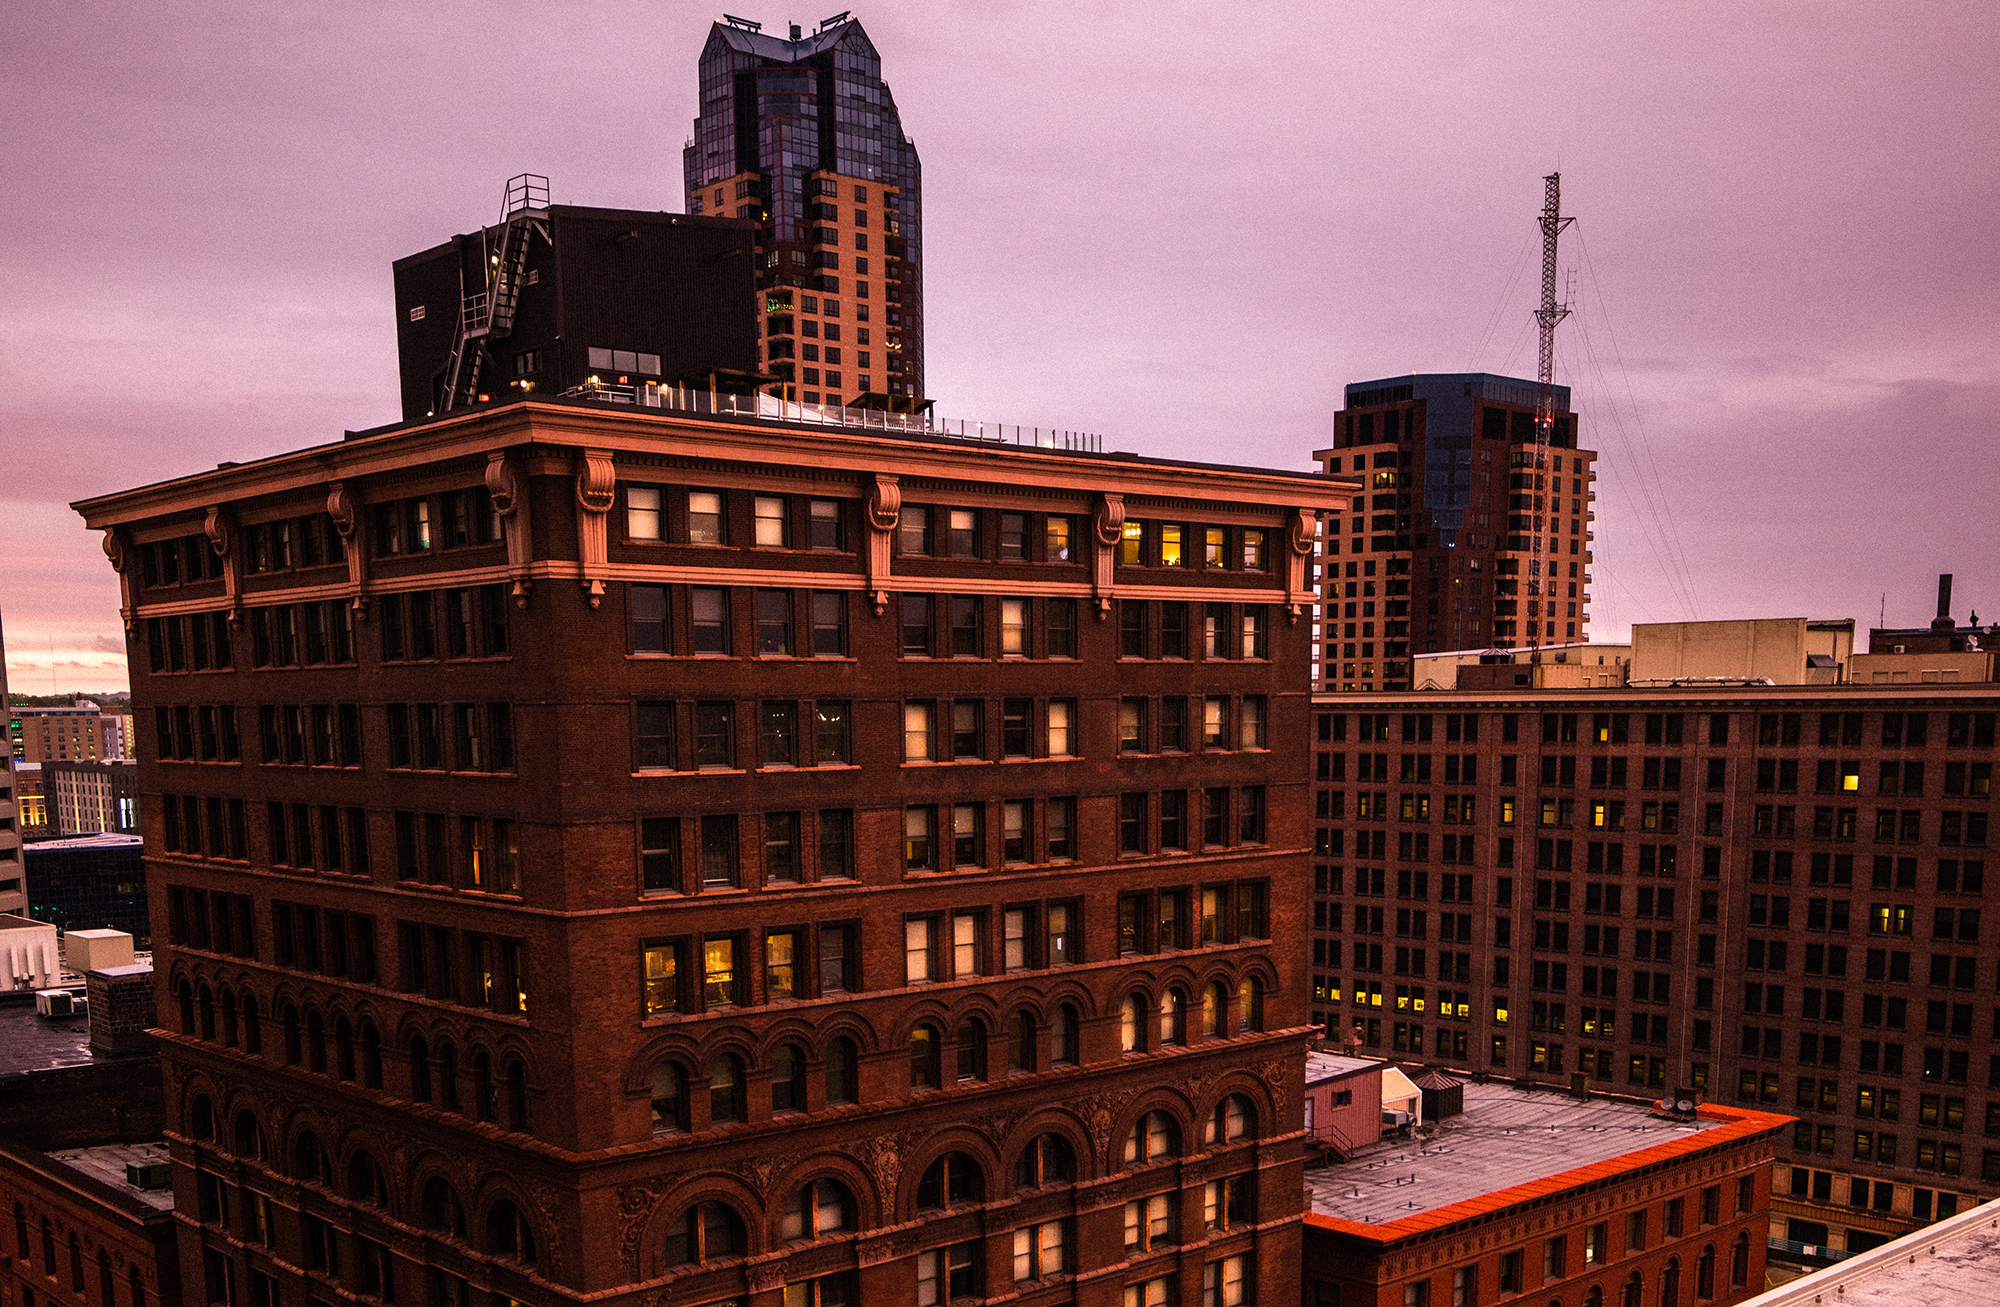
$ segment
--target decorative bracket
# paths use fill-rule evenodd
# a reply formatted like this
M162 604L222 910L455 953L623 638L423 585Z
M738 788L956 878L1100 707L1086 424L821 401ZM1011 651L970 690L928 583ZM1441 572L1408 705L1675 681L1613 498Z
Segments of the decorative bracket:
M232 626L240 625L242 618L242 558L237 543L233 517L222 505L207 508L204 524L204 531L215 554L223 560L225 595L228 605L228 620Z
M136 594L138 584L132 573L129 543L120 528L110 527L103 530L102 549L118 577L120 586L120 613L128 638L136 632Z
M1125 519L1125 509L1122 493L1106 493L1101 498L1093 519L1092 580L1097 619L1105 620L1109 615L1113 586L1115 552L1122 538Z
M1318 536L1319 524L1316 516L1304 509L1295 509L1287 526L1286 597L1289 624L1296 624L1306 603L1312 601L1306 586L1308 560L1311 556Z
M898 476L878 474L871 485L866 507L868 536L867 545L867 582L876 616L882 616L888 605L887 579L891 572L893 539L900 520L901 496Z
M505 450L490 451L484 479L495 510L500 517L507 550L509 572L513 579L511 592L518 608L525 608L532 583L527 571L530 557L529 512L527 503L520 491L519 476Z
M581 450L576 480L576 496L579 507L578 526L579 555L583 584L592 608L600 607L604 593L603 574L608 565L608 515L615 498L615 474L612 451L603 449Z
M350 608L355 614L365 616L368 600L366 542L365 534L359 528L361 506L353 489L342 479L329 483L327 509L337 535L342 540L348 569L348 579L351 592Z

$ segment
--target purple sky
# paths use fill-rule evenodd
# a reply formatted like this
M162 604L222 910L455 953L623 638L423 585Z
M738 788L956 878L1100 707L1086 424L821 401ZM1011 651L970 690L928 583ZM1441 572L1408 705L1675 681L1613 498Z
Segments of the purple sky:
M929 385L941 414L1103 431L1115 449L1298 467L1326 442L1342 383L1412 370L1533 373L1534 220L1544 172L1562 168L1578 311L1558 336L1558 364L1601 460L1594 633L1677 617L1823 616L1927 622L1936 571L1957 573L1958 610L2000 620L1994 428L2000 409L2000 8L1982 3L1416 3L1135 5L983 2L860 8L926 169ZM715 11L682 3L114 4L16 5L0 53L7 200L0 212L0 594L16 690L63 690L124 684L113 576L66 501L317 442L397 418L389 261L493 218L508 175L549 173L557 202L680 209L680 151L693 116L695 59ZM823 15L749 7L770 28Z

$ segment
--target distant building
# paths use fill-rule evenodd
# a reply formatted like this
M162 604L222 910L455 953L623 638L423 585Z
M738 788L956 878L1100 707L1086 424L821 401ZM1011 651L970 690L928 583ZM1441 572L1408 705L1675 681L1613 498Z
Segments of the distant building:
M1537 649L1468 649L1416 655L1413 659L1413 689L1426 690L1515 687L1531 688L1575 688L1624 684L1632 658L1631 644L1582 643L1547 646Z
M30 916L66 931L73 928L111 928L132 933L142 950L151 946L141 839L136 835L106 833L45 840L24 846Z
M764 326L763 364L773 394L810 404L911 409L924 406L925 372L921 165L881 70L880 56L858 21L841 14L807 36L794 24L789 39L763 33L760 25L735 18L714 24L699 60L700 110L683 157L688 213L743 218L758 224L756 307Z
M1546 467L1536 468L1536 382L1481 373L1412 375L1348 384L1331 448L1314 452L1327 472L1364 478L1348 513L1329 516L1323 546L1324 603L1321 614L1319 688L1332 692L1410 689L1414 655L1487 646L1499 650L1574 644L1587 638L1596 453L1580 447L1568 386L1557 386Z
M26 812L21 792L22 776L18 770L12 745L13 720L10 714L8 747L0 748L0 913L23 914L26 908L20 847L25 827L40 824L40 812ZM7 703L4 638L0 636L0 706Z
M19 706L11 709L10 738L14 760L30 762L90 760L124 755L122 718L116 713L105 713L95 702L80 700L68 707Z
M53 834L67 836L107 832L137 835L139 810L136 763L123 759L112 761L49 762L43 766L44 782L53 811Z
M1676 1115L1658 1112L1644 1099L1585 1098L1491 1083L1455 1084L1445 1077L1425 1077L1461 1100L1464 1110L1427 1124L1411 1138L1360 1152L1355 1160L1306 1172L1311 1208L1305 1224L1306 1303L1338 1303L1345 1307L1490 1303L1518 1296L1589 1305L1739 1303L1763 1287L1773 1145L1792 1118L1753 1110L1709 1106Z
M393 266L403 417L412 422L465 405L588 389L595 398L657 408L661 387L746 392L758 381L752 226L748 223L667 213L549 204L545 178L536 189L513 187L500 223L398 260Z
M18 835L29 839L49 835L51 810L46 800L41 763L14 762L12 769L18 820Z

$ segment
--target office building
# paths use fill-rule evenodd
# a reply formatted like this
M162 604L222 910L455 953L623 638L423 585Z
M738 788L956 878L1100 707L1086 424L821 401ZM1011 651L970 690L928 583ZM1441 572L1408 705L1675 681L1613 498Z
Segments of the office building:
M127 932L139 940L142 948L150 947L153 932L150 924L141 839L135 834L95 833L30 841L23 849L29 916L53 924L61 930L107 928Z
M858 21L843 13L806 35L794 24L788 38L763 33L759 24L732 18L714 24L699 60L700 108L683 158L688 213L743 218L758 224L756 299L770 393L811 405L876 407L905 412L926 408L921 167L882 72L880 55Z
M498 223L395 261L393 268L403 419L525 396L586 391L603 402L659 407L661 388L739 393L753 389L759 377L751 223L667 213L550 204L547 178L517 176L508 186ZM271 540L274 567L292 566L281 554L291 542L280 536ZM310 566L313 541L295 543Z
M53 834L77 835L107 832L136 835L138 828L137 765L128 759L111 761L48 762L42 770L53 811Z
M1364 1307L1505 1301L1516 1296L1610 1307L1670 1307L1744 1301L1763 1289L1773 1151L1791 1118L1753 1109L1712 1105L1680 1111L1642 1099L1587 1097L1492 1082L1461 1083L1433 1074L1425 1098L1449 1104L1414 1134L1362 1152L1353 1160L1309 1170L1304 1265L1311 1301Z
M1297 1129L1307 1031L1299 938L1307 920L1310 557L1316 520L1338 496L1326 477L560 403L513 402L81 503L108 539L129 602L144 811L179 1191L208 1185L271 1216L254 1239L216 1214L183 1211L183 1263L225 1262L253 1299L297 1304L328 1290L459 1303L475 1292L533 1304L593 1296L698 1303L943 1302L973 1295L1096 1304L1197 1300L1203 1285L1261 1285L1265 1304L1296 1295L1303 1156ZM217 522L225 577L145 585L145 560ZM317 530L345 542L344 560L249 571L260 535Z
M1538 454L1535 425L1538 390L1534 381L1474 374L1421 374L1348 384L1330 448L1314 452L1328 473L1359 478L1363 490L1346 513L1329 520L1323 547L1324 600L1318 650L1321 687L1331 692L1410 689L1413 655L1452 650L1538 648L1587 642L1596 453L1581 447L1568 387L1554 387L1554 416L1546 453Z
M20 848L24 829L38 825L41 813L29 810L40 806L24 804L21 789L23 780L13 745L13 719L9 716L10 736L7 748L0 748L0 914L24 914L26 906ZM0 636L0 706L7 703L4 638ZM9 978L0 976L0 984Z
M124 719L118 712L105 712L95 703L84 699L66 707L11 707L10 743L15 761L32 763L104 759L124 756Z
M1796 618L1788 684L1742 673L1702 682L1647 681L1655 653L1702 645L1635 628L1632 685L1607 688L1498 688L1388 695L1367 704L1323 694L1316 705L1317 839L1313 1019L1360 1045L1505 1077L1760 1106L1800 1118L1781 1150L1776 1233L1802 1243L1858 1250L2000 1190L2000 1077L2000 1041L1986 999L2000 982L2000 938L1982 916L2000 685L1915 679L1933 654L1854 654L1852 664L1910 662L1910 680L1815 685L1805 620ZM1744 654L1772 657L1768 630Z

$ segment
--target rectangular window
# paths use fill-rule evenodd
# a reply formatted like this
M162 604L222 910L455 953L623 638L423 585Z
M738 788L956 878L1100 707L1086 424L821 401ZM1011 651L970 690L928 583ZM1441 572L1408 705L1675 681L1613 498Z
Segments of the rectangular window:
M820 765L845 764L850 761L850 734L849 730L850 706L846 701L822 701L814 704L815 762Z
M947 512L947 537L948 555L953 558L966 559L978 557L977 513L973 510L953 509Z
M1186 659L1188 647L1188 607L1186 601L1165 601L1160 604L1160 657L1167 659Z
M1047 757L1056 758L1075 756L1075 723L1076 701L1056 699L1048 702L1046 710L1046 727Z
M797 812L766 813L764 820L764 876L768 882L795 883L801 880L800 817Z
M690 491L688 495L688 543L699 545L721 545L726 543L723 493L715 491Z
M1008 758L1026 758L1030 756L1031 738L1030 718L1032 701L1027 699L1004 699L1002 703L1002 756Z
M844 810L822 810L818 815L818 839L817 876L821 881L851 879L853 875L853 858L852 811Z
M1000 519L999 556L1002 561L1025 561L1027 557L1027 519L1025 514L1013 513L1001 513Z
M1182 697L1175 696L1162 699L1159 705L1158 740L1158 751L1163 753L1185 752L1187 748L1187 729L1188 700Z
M1001 617L1001 652L1003 656L1027 657L1029 653L1027 641L1027 616L1029 601L1025 599L1004 598L1000 601Z
M926 983L936 977L936 918L925 917L906 920L905 929L905 977L908 984Z
M757 654L764 656L791 656L793 652L793 596L791 591L780 589L757 589L755 595Z
M901 650L904 657L927 657L931 656L934 621L934 601L932 596L907 594L902 597L902 637Z
M1147 701L1143 698L1123 698L1119 707L1119 752L1124 753L1142 753L1146 751L1146 731Z
M985 654L981 637L981 598L977 596L952 596L949 601L949 632L951 657L976 658Z
M695 765L702 769L728 769L734 767L734 741L733 704L725 701L705 701L695 704Z
M958 803L952 807L953 833L953 866L961 868L975 868L985 865L983 825L984 806L977 803Z
M906 703L903 708L903 757L905 762L933 760L934 715L936 706L928 701Z
M952 740L951 757L955 759L977 759L983 756L982 739L983 732L984 702L977 700L960 700L952 702Z
M811 596L812 630L812 655L824 657L838 657L847 655L848 645L847 595L836 591L814 591Z
M1203 700L1203 748L1209 750L1226 750L1230 748L1229 716L1229 702L1226 697L1210 696Z
M930 523L929 508L906 504L901 507L898 524L898 553L907 556L924 556L930 554Z
M1075 831L1075 798L1060 797L1047 800L1045 808L1046 817L1048 861L1072 859L1076 857Z
M635 540L664 540L664 520L661 491L658 487L628 486L626 492L627 509L626 518L626 536Z
M757 547L774 548L787 548L790 544L787 500L781 496L755 496L753 500L754 543Z
M768 766L793 766L797 764L797 704L790 702L767 702L762 705L761 731L763 740L763 765Z
M649 942L644 946L642 979L643 1013L648 1016L661 1012L677 1011L680 1007L678 946L669 942Z
M700 821L702 885L704 889L735 888L738 884L738 820L735 814L704 815Z
M935 843L936 809L925 804L905 808L905 867L909 870L935 870L938 864Z
M705 939L702 945L703 967L703 994L704 1006L712 1008L735 1006L738 1000L737 981L737 947L735 938Z
M731 649L727 590L720 587L693 587L690 593L692 652L696 654L728 654Z
M1147 796L1143 793L1125 793L1120 796L1119 825L1119 852L1126 854L1143 854L1147 852L1145 821Z
M1003 859L1010 863L1026 863L1029 859L1029 803L1024 800L1008 800L1002 804L1003 828Z
M1160 847L1162 852L1181 852L1187 849L1186 810L1186 791L1170 790L1161 793L1159 797L1160 821Z
M1072 658L1076 656L1076 602L1071 599L1048 599L1046 603L1046 639L1045 656L1052 658Z
M840 501L813 499L810 503L810 548L816 551L840 551L844 549L844 524Z

